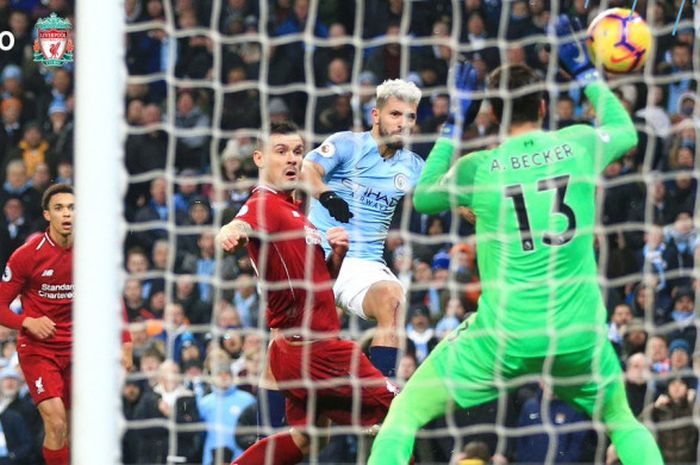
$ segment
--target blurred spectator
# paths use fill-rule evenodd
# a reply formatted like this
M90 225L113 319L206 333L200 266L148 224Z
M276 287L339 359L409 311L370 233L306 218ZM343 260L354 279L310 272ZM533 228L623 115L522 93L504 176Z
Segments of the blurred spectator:
M123 293L123 300L128 321L133 322L141 321L145 319L151 319L155 317L147 308L143 295L141 282L137 279L128 279L125 283Z
M49 160L49 142L43 138L42 130L38 123L34 122L30 122L23 128L23 136L16 148L9 151L7 155L8 159L22 159L26 165L27 176L32 177L36 165L42 163L46 163L50 164L54 161Z
M290 112L288 106L282 98L278 97L274 97L269 100L268 108L268 112L270 119L270 123L278 123L287 120L289 116Z
M329 134L352 129L353 123L353 115L350 103L351 98L350 94L333 95L331 105L322 110L318 113L318 117L316 127L316 132L322 134Z
M197 244L198 246L198 254L186 256L183 262L182 269L187 273L197 276L199 282L198 286L200 299L205 302L211 302L213 297L211 280L214 278L216 253L215 248L215 239L213 231L207 231L200 234Z
M30 221L34 221L42 216L41 197L38 191L32 187L27 171L26 166L23 160L16 159L8 162L6 169L6 173L5 180L0 191L0 205L5 205L6 201L11 198L19 199L23 203L24 211Z
M146 299L151 295L152 281L149 279L145 279L145 275L149 270L150 266L147 255L143 249L138 247L135 247L128 250L126 254L125 265L127 272L132 276L138 279L141 279L142 293L143 298Z
M238 389L233 382L230 366L230 360L220 359L210 365L211 375L213 379L213 389L211 393L203 397L196 399L201 417L206 424L207 429L204 446L204 451L202 461L203 465L211 465L218 462L214 462L218 450L223 448L223 461L228 462L238 457L244 450L235 442L236 430L241 413L256 401L255 397L244 391Z
M6 230L9 241L0 247L5 248L11 252L15 250L24 243L31 233L39 229L33 225L24 214L24 207L20 200L15 198L9 198L5 203L3 207L3 214L0 226Z
M462 299L455 297L449 297L444 307L444 314L437 323L435 329L437 338L441 340L459 326L459 325L464 319L466 313Z
M43 425L37 409L27 394L22 394L23 377L13 366L7 366L0 371L0 413L0 420L5 436L6 446L11 454L15 453L14 461L8 461L7 464L30 465L43 463L41 452L43 437ZM6 422L15 425L9 425L11 432L6 430Z
M626 357L639 352L644 353L645 351L647 340L647 333L645 329L643 320L636 318L634 318L626 325L623 337L623 350L622 355Z
M636 417L641 413L647 401L647 381L648 371L646 358L643 353L637 353L632 355L627 359L625 373L625 386L628 402L633 413Z
M528 4L525 0L517 0L511 4L510 18L507 29L506 36L508 40L516 40L532 34L534 31L535 27L530 18L530 14Z
M37 107L37 103L33 93L25 91L22 82L22 72L21 67L11 64L4 67L0 76L0 82L2 85L0 95L2 99L16 98L22 103L20 108L21 114L19 121L22 125L31 120L38 117L44 113L38 111Z
M57 171L57 175L55 179L55 183L61 183L71 185L73 184L73 164L68 161L64 160L58 162Z
M676 74L686 72L692 70L691 53L691 48L687 43L677 42L670 47L671 59L670 63L664 63L659 66L659 74ZM667 99L666 110L670 116L676 114L679 97L685 92L692 90L691 85L692 81L686 78L676 80L666 85Z
M413 53L412 59L409 66L414 71L418 71L424 86L428 88L436 86L444 86L447 82L447 73L449 65L453 52L452 47L446 43L450 39L451 27L449 22L444 19L439 19L432 24L432 30L430 38L434 40L436 44L421 47Z
M334 60L339 59L348 65L348 75L352 70L351 65L353 64L355 52L355 48L352 44L346 43L340 43L336 45L325 47L318 46L314 51L313 60L314 68L315 84L318 88L324 86L327 81L331 80L329 74L330 65ZM340 41L349 39L345 26L340 23L332 23L329 28L329 39Z
M0 160L5 160L6 155L10 150L18 145L21 139L21 130L20 117L22 110L22 104L21 100L15 97L4 98L0 104L0 115L2 119L2 126L0 126Z
M211 321L211 315L212 311L211 304L203 302L199 296L199 288L196 286L192 276L188 275L182 275L177 278L175 286L174 298L175 302L181 304L185 311L185 314L190 323L194 325L201 324L209 324Z
M697 458L698 434L697 428L691 421L693 407L688 398L688 386L682 378L673 378L668 385L667 394L659 396L653 404L646 407L642 415L657 424L657 442L666 463L695 463ZM677 421L670 424L673 420Z
M46 133L49 146L48 159L53 165L53 170L55 171L57 163L62 160L73 161L73 123L69 118L67 107L62 100L56 100L49 106L48 111L49 122Z
M238 328L242 327L240 316L235 306L231 303L224 300L220 300L214 312L216 328L220 333L229 328Z
M387 25L384 38L387 42L371 51L368 56L364 65L364 70L372 72L379 82L389 79L394 79L399 78L401 53L401 47L399 41L400 28L399 23L389 22Z
M203 113L199 105L195 100L192 92L187 91L183 91L178 94L176 110L175 126L179 129L200 131L200 134L180 137L178 138L176 152L176 167L181 168L191 167L197 169L204 169L208 164L208 146L209 138L208 134L201 134L201 132L208 132L211 128L211 121L209 117Z
M671 128L671 121L668 115L661 106L663 99L663 89L658 86L652 86L649 90L649 94L647 98L647 106L639 110L635 114L635 116L642 118L650 125L658 136L665 137L669 132Z
M167 184L165 179L159 177L151 181L150 186L150 200L136 212L134 221L138 223L153 222L169 222L169 209L167 203ZM133 240L148 252L150 252L154 242L158 239L168 239L168 234L164 224L145 231L133 233ZM174 220L175 224L182 224L184 220L183 215L176 211Z
M251 275L246 274L242 274L236 279L235 286L235 292L233 301L239 314L242 326L246 328L254 327L258 327L259 319L259 314L258 310L260 303L255 281Z
M125 420L130 421L135 419L135 413L142 395L142 384L134 380L127 379L122 389L122 412ZM124 434L122 438L122 460L124 464L134 464L138 463L136 454L139 434L139 430L132 429L128 429Z
M213 53L213 40L205 35L190 35L188 36L179 38L177 44L178 50L175 69L175 76L180 78L201 79L211 79L212 75ZM200 27L200 22L195 8L186 8L181 11L178 18L178 27L183 30L194 29Z
M143 124L151 130L143 134L130 134L127 138L125 151L126 167L129 175L137 175L160 169L165 169L168 143L168 134L163 130L155 126L162 124L162 114L159 106L155 104L149 104L143 108ZM136 208L144 204L149 190L149 183L147 181L136 183L130 183L126 198L127 206L127 218L133 218Z
M161 419L173 419L177 425L184 425L199 422L200 418L193 393L182 384L180 372L177 364L169 360L162 363L158 368L158 382L152 390L145 391L142 395L134 412L134 420ZM201 456L202 440L200 432L180 431L175 435L176 443L171 452L170 447L170 436L168 428L160 426L153 426L139 430L138 438L134 443L136 463L146 464L165 463L172 451L177 456L183 457L186 462L197 462Z
M224 98L221 120L221 125L222 129L229 130L244 128L256 128L260 126L261 117L260 112L260 96L257 88L243 89L225 93ZM246 67L239 65L235 65L226 73L227 79L226 84L230 86L244 84L248 79Z
M430 98L431 104L431 115L420 124L420 132L427 134L436 134L441 126L446 120L448 115L450 98L448 94L435 94Z
M44 191L48 188L51 183L51 173L48 165L44 163L39 163L35 168L34 174L31 179L31 184L33 188L43 195Z
M11 50L3 51L0 61L0 66L10 63L15 65L22 66L26 56L31 55L32 43L32 31L28 11L22 11L14 4L22 2L13 1L9 15L9 29L13 35L15 42L14 46Z
M491 462L491 454L488 445L482 441L469 441L464 447L462 451L457 458L457 465L485 465L496 462Z
M556 127L559 129L567 127L576 124L575 115L575 104L573 99L567 95L560 95L556 104Z
M63 68L55 68L51 76L50 87L47 92L42 95L40 99L39 105L41 109L39 117L44 117L47 113L51 105L63 103L66 106L72 95L72 76L70 72Z
M303 32L305 29L309 14L309 0L296 0L293 2L292 13L288 18L288 19L279 26L274 34L278 36ZM328 27L319 21L314 24L313 32L317 37L324 38L328 37Z
M581 457L584 442L589 437L589 432L585 425L587 420L586 416L558 398L548 390L545 398L545 391L542 384L535 397L531 398L523 404L518 423L518 427L550 424L555 427L565 425L570 426L576 423L580 423L579 427L572 431L556 432L554 463L571 463L578 462ZM550 435L544 432L537 434L531 434L517 438L515 456L516 462L523 463L543 463L548 455ZM548 417L544 421L543 416Z
M418 362L415 355L411 353L404 353L399 360L398 365L397 372L396 370L397 380L401 383L406 383L417 369Z
M684 339L689 346L688 352L694 351L695 347L697 330L694 324L695 318L695 314L694 310L695 304L695 292L690 288L682 287L675 290L673 307L670 315L669 322L666 326L667 330L672 331L669 336L671 340L676 339Z
M622 347L624 327L632 320L633 316L631 307L625 303L621 303L614 307L608 326L608 338L610 341L616 348L619 354Z
M243 32L245 19L251 15L257 15L257 12L255 8L256 3L249 0L227 0L223 6L220 18L219 30L222 34L229 35L236 35Z
M695 207L695 200L697 184L690 170L681 168L675 171L675 175L673 179L666 183L666 198L668 202L672 207L669 213L672 220L677 220L680 214L685 214L681 219L686 220Z
M652 372L656 374L666 374L670 369L670 363L668 341L663 335L654 335L649 339L648 346L648 353L651 365Z
M416 351L415 353L418 364L422 363L439 341L435 334L435 332L430 323L430 310L424 305L417 304L411 307L409 310L410 319L406 329L407 336L415 345Z

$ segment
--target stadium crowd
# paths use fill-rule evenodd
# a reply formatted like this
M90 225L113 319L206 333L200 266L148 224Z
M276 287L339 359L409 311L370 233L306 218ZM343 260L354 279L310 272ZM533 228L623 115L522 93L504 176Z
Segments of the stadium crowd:
M309 151L332 132L368 129L375 85L399 76L415 83L425 92L418 111L418 133L411 149L425 158L448 112L447 71L456 54L463 53L476 68L482 89L485 75L501 63L526 63L548 78L546 129L594 123L595 117L581 90L553 67L545 31L553 9L550 0L463 0L365 0L362 5L338 0L269 0L265 8L253 0L126 0L126 64L130 76L151 77L129 82L123 107L129 129L125 144L125 167L131 178L125 198L125 220L131 225L124 244L124 303L132 334L136 363L123 388L123 412L130 425L123 442L124 463L164 463L171 452L168 425L197 423L201 429L178 429L176 453L188 463L227 463L255 440L257 382L267 338L252 265L245 252L217 258L214 230L235 216L256 180L251 155L264 117L274 121L290 119L307 130ZM628 399L635 414L652 426L667 463L696 463L699 431L692 421L700 370L695 299L700 285L693 264L700 255L700 230L695 220L697 177L695 169L698 117L694 29L682 26L672 35L675 14L692 19L692 2L638 0L637 10L655 30L656 45L644 73L607 79L633 117L641 140L637 148L606 168L599 187L599 233L595 244L609 313L609 336L625 369ZM19 245L47 226L41 214L40 195L53 182L73 183L74 66L47 68L32 61L33 23L52 12L74 21L74 4L68 0L0 0L0 30L11 30L16 42L12 51L0 52L0 207L0 268ZM479 292L478 256L472 239L474 218L467 209L434 216L417 214L407 199L395 214L384 258L407 289L406 350L398 365L397 382L405 381L440 340L476 309ZM0 327L0 464L41 464L41 423L17 368L16 335ZM543 463L551 436L542 429L538 434L503 437L492 431L417 440L417 463ZM507 395L507 401L458 412L430 428L502 423L508 427L584 422L588 419L534 383ZM590 426L556 434L556 463L590 462L607 447ZM497 142L498 129L485 103L474 124L464 130L464 142L474 149ZM320 462L355 462L359 445L354 436L336 435ZM557 7L587 24L598 10L599 1L562 0ZM370 324L344 315L346 333L366 341ZM260 79L270 86L270 95L260 94ZM607 6L628 6L629 1L609 0ZM137 420L170 419L155 426ZM314 43L301 41L305 30L314 36ZM607 450L607 462L614 463L614 451ZM201 27L218 33L203 35ZM229 427L224 435L216 425Z

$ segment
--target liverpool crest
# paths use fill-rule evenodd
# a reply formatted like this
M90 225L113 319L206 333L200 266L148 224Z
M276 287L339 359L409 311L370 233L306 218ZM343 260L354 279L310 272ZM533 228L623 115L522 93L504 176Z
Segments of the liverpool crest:
M34 62L42 63L47 66L62 66L64 63L73 62L73 40L69 36L72 27L70 21L66 19L58 17L54 12L49 17L38 20L35 27L36 32L36 36L33 47L34 55Z

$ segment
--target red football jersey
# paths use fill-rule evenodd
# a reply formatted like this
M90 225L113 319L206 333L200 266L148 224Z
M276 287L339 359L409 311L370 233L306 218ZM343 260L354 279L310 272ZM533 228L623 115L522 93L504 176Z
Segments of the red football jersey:
M65 249L54 243L47 232L28 241L14 252L7 264L0 285L0 325L20 330L19 345L29 343L35 347L43 347L55 350L70 350L72 342L72 322L73 278L72 274L73 254L72 248ZM43 340L37 340L20 327L25 317L36 317L47 316L56 324L56 331L53 337ZM21 298L23 315L16 315L9 309L9 305L19 294Z
M257 273L262 278L261 287L263 302L267 303L266 316L269 327L282 329L297 328L321 332L337 332L340 328L332 286L332 279L328 271L323 250L321 246L322 237L319 231L313 226L288 194L276 191L266 186L254 188L253 193L238 213L237 218L251 225L254 230L263 236L259 238L252 238L246 246Z

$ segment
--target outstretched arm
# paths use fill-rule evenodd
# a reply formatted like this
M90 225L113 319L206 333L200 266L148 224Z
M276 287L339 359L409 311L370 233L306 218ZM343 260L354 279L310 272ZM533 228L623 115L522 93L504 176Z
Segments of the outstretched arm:
M413 200L416 210L422 213L431 214L442 212L456 206L453 200L454 195L450 193L451 186L455 186L453 173L449 172L455 145L462 139L462 125L471 123L475 117L480 105L479 101L474 100L472 94L476 89L477 83L477 72L469 62L457 63L451 72L454 78L457 94L452 99L450 114L447 121L443 127L442 132L429 155L413 196Z
M584 93L593 105L601 125L597 130L598 140L598 148L597 153L601 153L603 157L599 171L613 161L622 156L637 144L638 136L631 118L622 104L602 80L590 60L583 41L576 38L575 34L581 30L581 26L576 18L572 19L565 15L560 15L557 19L555 25L556 34L561 41L559 48L559 61L562 68L584 87Z
M253 230L252 226L246 222L238 219L234 219L229 223L221 228L217 235L216 240L225 253L235 253L248 243L250 234Z
M347 223L354 215L350 212L349 205L323 182L325 171L324 167L317 163L309 160L304 160L301 179L311 187L311 194L320 201L321 204L329 211L330 215L340 222Z

